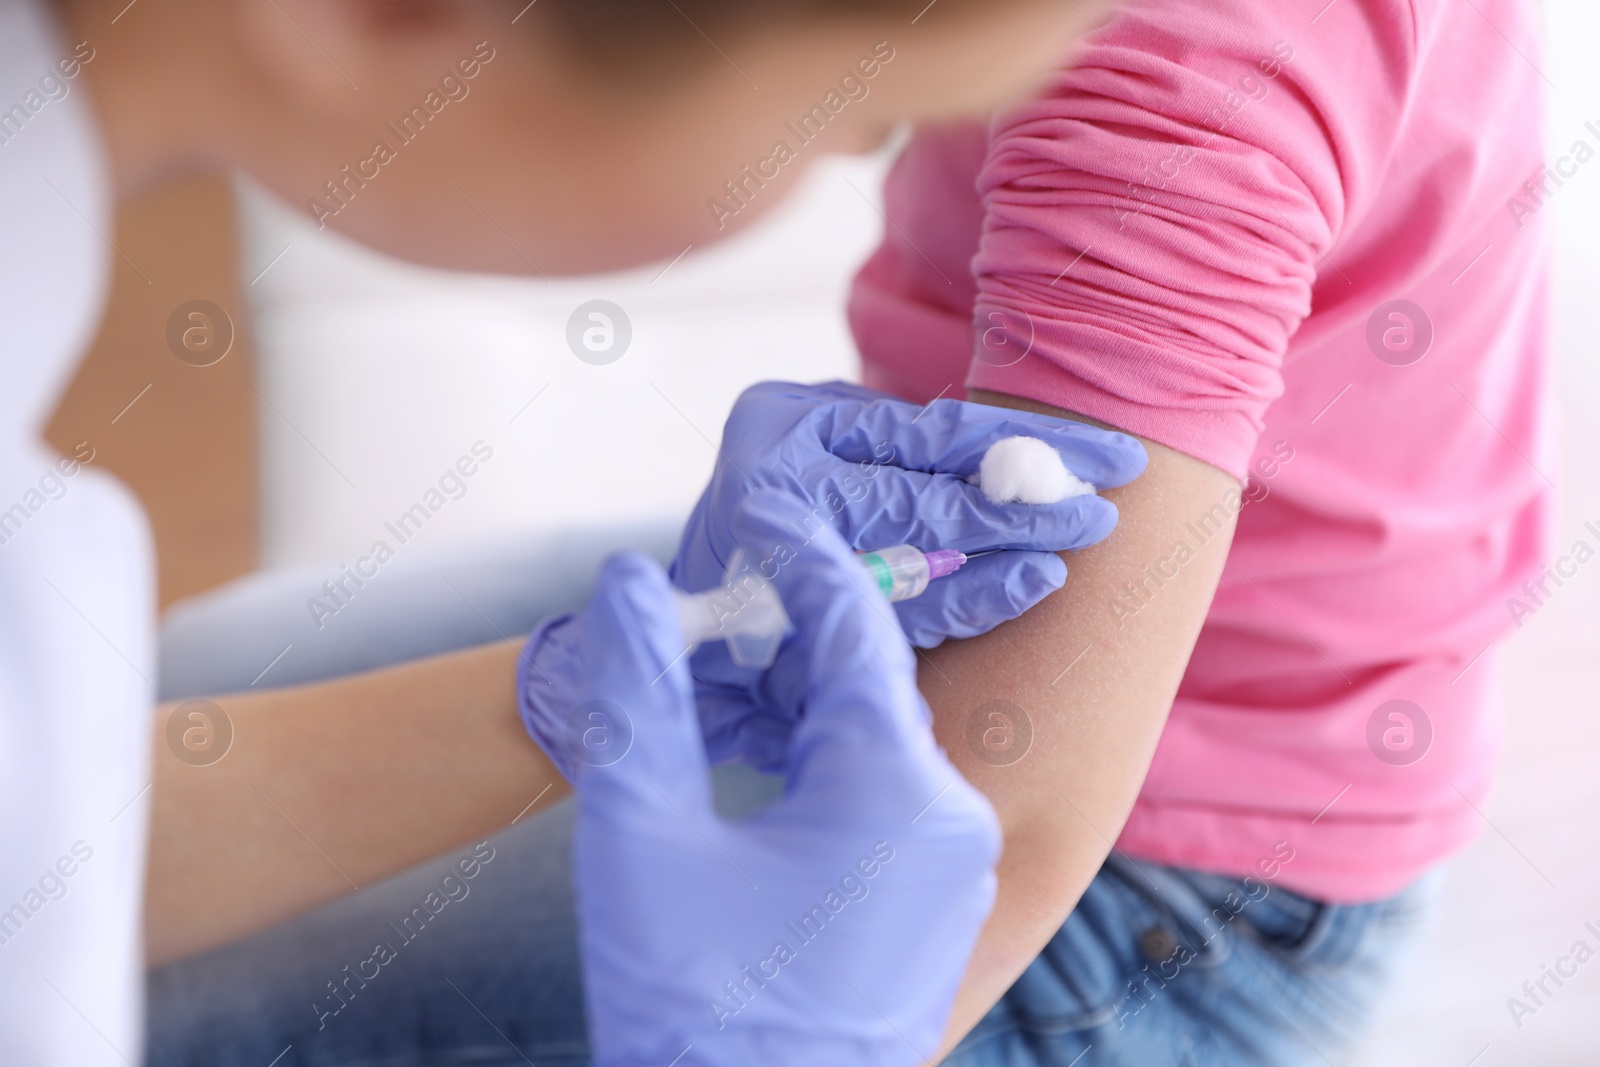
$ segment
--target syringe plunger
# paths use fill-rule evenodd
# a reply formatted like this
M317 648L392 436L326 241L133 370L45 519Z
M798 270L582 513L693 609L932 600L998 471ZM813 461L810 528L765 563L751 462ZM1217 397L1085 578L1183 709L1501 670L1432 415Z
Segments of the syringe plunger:
M677 593L679 620L684 640L692 646L711 640L725 639L731 659L739 666L766 670L775 660L778 648L792 627L777 591L750 565L748 554L741 548L735 550L722 585L698 594Z

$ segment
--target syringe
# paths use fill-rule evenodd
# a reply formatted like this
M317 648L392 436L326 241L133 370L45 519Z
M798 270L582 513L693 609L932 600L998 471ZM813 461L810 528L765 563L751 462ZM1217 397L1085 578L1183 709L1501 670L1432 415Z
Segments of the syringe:
M679 620L684 639L691 647L709 640L725 640L732 660L740 666L762 669L771 667L782 640L793 628L776 590L750 565L748 554L741 548L735 550L722 585L698 594L678 593ZM932 580L954 573L972 557L955 550L936 550L925 553L908 544L856 554L890 602L909 600L924 593Z
M899 602L921 596L932 580L952 574L968 561L968 556L956 550L940 549L925 553L911 545L899 545L875 551L858 553L859 558L890 602Z

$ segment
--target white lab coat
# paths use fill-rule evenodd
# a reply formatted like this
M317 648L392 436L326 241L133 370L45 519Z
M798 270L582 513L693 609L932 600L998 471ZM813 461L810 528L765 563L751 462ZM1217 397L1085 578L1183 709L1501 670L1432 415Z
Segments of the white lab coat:
M41 431L93 335L107 287L114 235L108 178L83 76L64 78L59 62L77 43L60 37L48 7L33 0L0 0L0 1063L24 1067L138 1064L142 1058L140 903L149 794L149 724L154 678L152 553L145 520L135 499L93 465L67 464L40 443ZM108 448L118 433L111 410L80 452Z

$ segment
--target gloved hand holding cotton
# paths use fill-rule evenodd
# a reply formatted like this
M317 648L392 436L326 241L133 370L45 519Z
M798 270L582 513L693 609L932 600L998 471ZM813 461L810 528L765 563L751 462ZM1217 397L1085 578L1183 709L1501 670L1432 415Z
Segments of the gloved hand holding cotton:
M740 666L767 669L774 659L779 642L790 629L789 621L771 589L754 574L743 548L736 550L723 586L700 594L679 593L680 623L691 647L713 638L727 639L733 661ZM993 504L1051 505L1078 496L1095 494L1096 488L1071 472L1056 449L1041 439L1016 434L997 441L984 452L979 469L969 479ZM944 548L925 552L909 544L856 553L892 604L919 597L933 580L953 574L973 557L959 551Z
M1054 504L1066 499L1097 492L1094 486L1080 479L1068 469L1056 449L1041 439L1024 436L1013 436L997 441L986 450L978 470L968 480L978 486L989 501L996 504L1020 503L1038 505Z

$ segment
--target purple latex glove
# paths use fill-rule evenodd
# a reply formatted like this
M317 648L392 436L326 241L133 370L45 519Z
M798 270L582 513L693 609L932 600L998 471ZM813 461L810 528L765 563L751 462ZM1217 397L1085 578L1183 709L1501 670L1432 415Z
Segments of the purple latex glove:
M573 848L584 978L595 1067L728 1067L847 1064L911 1067L937 1051L962 973L993 900L1000 833L992 809L938 750L916 682L914 658L872 582L837 534L825 528L771 573L795 627L773 668L795 679L781 710L799 720L785 764L788 781L783 799L753 817L729 823L713 810L702 738L672 590L662 569L643 556L609 560L586 618L581 648L583 705L611 724L612 748L577 763L577 819ZM779 491L747 494L726 518L741 543L772 543L808 508Z

